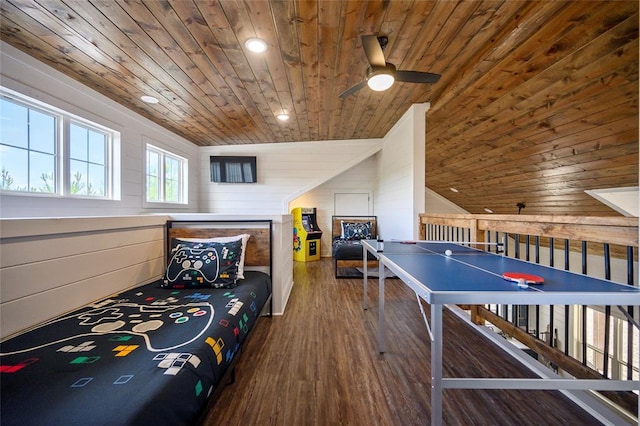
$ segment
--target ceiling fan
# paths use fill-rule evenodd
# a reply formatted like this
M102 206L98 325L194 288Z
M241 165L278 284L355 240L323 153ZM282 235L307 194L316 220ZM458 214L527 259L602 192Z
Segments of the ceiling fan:
M435 83L440 79L440 75L427 72L401 70L397 70L394 64L387 63L384 56L383 51L388 42L387 36L363 35L361 37L363 47L369 63L369 66L364 80L343 92L338 97L344 98L357 91L367 85L372 89L378 91L387 90L396 81L412 83Z

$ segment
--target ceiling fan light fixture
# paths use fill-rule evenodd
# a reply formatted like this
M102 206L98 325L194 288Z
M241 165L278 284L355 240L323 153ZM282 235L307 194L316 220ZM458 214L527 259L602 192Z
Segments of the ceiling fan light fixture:
M266 51L267 49L267 45L265 41L261 39L257 38L249 38L244 43L246 48L250 51L256 53L262 53Z
M370 75L367 80L367 84L372 90L377 91L384 91L390 88L395 82L395 78L392 74L385 70L383 70Z
M287 114L285 113L281 113L277 115L276 114L276 118L281 121L286 121L291 117Z

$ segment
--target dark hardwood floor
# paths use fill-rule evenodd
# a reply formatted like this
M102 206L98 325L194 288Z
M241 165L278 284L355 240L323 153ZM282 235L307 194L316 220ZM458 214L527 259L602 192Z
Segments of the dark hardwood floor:
M377 349L377 280L370 280L370 310L362 310L362 279L333 279L333 261L324 259L311 263L294 262L294 285L284 316L263 319L257 326L238 363L235 382L226 387L206 417L205 425L428 425L430 420L430 346L427 333L413 292L397 279L388 280L386 288L387 352L381 356ZM582 425L600 424L558 392L482 390L444 390L444 423L450 425ZM530 372L505 355L454 315L445 310L444 376L534 377Z

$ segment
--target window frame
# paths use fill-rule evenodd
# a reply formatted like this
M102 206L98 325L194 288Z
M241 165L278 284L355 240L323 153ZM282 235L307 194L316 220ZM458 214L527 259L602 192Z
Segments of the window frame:
M54 117L55 121L54 126L55 138L54 145L54 192L43 192L27 190L0 189L1 195L14 195L34 197L57 197L74 199L111 200L120 200L120 161L119 157L120 133L117 131L38 100L29 97L0 85L0 98L11 103ZM105 156L104 191L104 195L72 194L71 189L71 160L70 156L71 138L70 130L71 123L105 135ZM24 149L29 153L37 150L31 150L29 146ZM2 144L1 146L10 146Z
M159 147L155 144L149 142L145 142L144 147L144 195L143 193L144 206L150 208L167 206L176 207L188 207L188 159L175 153ZM166 201L166 186L167 182L166 169L166 159L168 158L177 161L179 170L178 175L178 201ZM158 163L158 184L159 200L149 200L149 154L151 151L159 156Z

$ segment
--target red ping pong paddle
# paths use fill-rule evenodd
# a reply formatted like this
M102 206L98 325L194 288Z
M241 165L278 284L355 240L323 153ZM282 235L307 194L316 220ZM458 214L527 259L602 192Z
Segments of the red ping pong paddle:
M505 280L507 280L519 283L522 279L527 284L540 284L544 283L544 278L537 275L524 273L514 272L506 272L502 274L502 275Z

